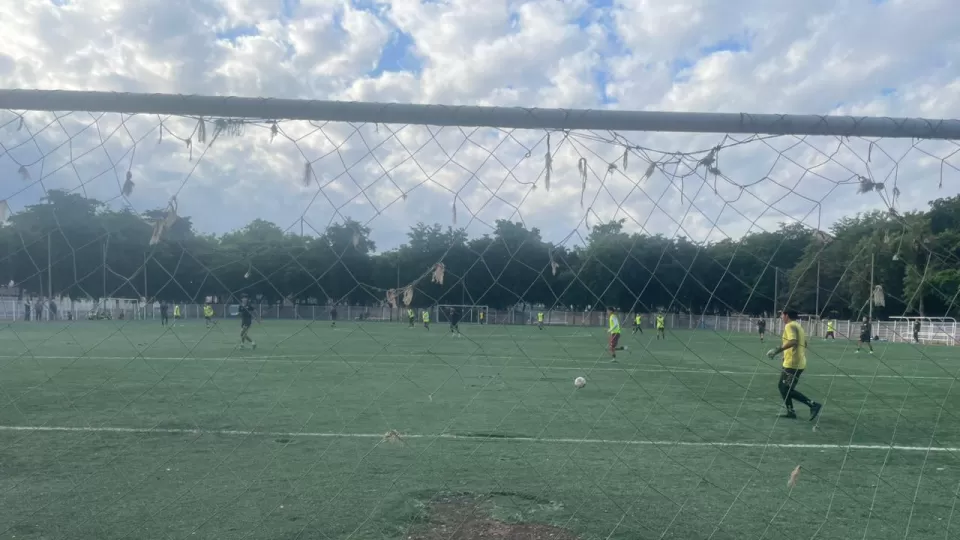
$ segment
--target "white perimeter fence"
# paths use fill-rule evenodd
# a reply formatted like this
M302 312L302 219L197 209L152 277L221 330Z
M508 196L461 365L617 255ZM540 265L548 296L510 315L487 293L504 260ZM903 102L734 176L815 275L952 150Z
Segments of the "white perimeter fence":
M667 329L697 329L716 332L757 333L757 318L744 316L698 315L667 313L665 317ZM331 317L331 306L260 304L258 308L261 319L282 320L330 321ZM370 306L337 306L337 319L343 321L396 322L406 323L408 319L406 308L397 308ZM606 326L606 314L601 311L572 311L550 310L544 312L544 324L551 326ZM111 319L150 320L160 318L159 304L151 304L145 310L139 301L128 299L107 299ZM951 345L958 344L957 321L922 321L919 336L921 343ZM913 321L874 321L872 334L881 341L908 342L913 340ZM90 312L101 308L97 301L61 299L57 301L56 320L86 320ZM485 323L491 324L536 324L537 310L500 310L488 309ZM25 317L24 302L13 299L0 299L0 320L24 321ZM838 339L857 339L860 332L860 321L837 320L834 324ZM801 324L811 337L825 337L827 320L801 320ZM188 319L202 319L202 304L180 304L181 318ZM216 318L237 317L237 304L213 304ZM479 308L462 308L463 323L479 323ZM782 325L778 318L766 318L767 333L778 334ZM642 315L642 328L653 329L655 314L646 313ZM441 324L446 322L446 316L435 307L431 311L431 321ZM626 329L633 326L635 314L621 314L622 324ZM39 321L48 321L53 317L45 302ZM419 325L422 309L416 309L416 321ZM31 320L36 321L36 309L31 306ZM173 319L174 307L171 303L168 314Z

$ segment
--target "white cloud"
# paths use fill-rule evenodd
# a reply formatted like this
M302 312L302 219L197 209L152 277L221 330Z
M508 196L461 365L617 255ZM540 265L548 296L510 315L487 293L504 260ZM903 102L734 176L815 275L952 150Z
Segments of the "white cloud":
M44 0L0 4L0 27L7 45L0 54L0 85L7 87L230 95L448 104L701 111L960 117L959 14L949 0L866 2L766 2L759 0L621 0L602 8L582 0L333 2L302 0L289 9L281 0L146 0L137 2L76 0L60 6ZM0 112L0 141L11 151L0 158L0 168L13 176L22 162L44 186L8 183L4 194L14 211L36 201L46 188L84 189L90 195L142 210L161 206L178 191L182 209L203 231L224 232L259 216L295 230L301 215L316 228L347 215L369 223L381 248L403 242L405 229L417 221L451 223L456 192L459 224L480 235L498 218L522 218L554 241L565 239L591 209L590 221L626 217L629 229L714 239L774 225L790 218L825 227L844 214L882 206L878 195L855 196L854 175L872 175L900 188L902 208L920 207L930 198L957 194L960 174L948 166L940 189L941 158L960 168L955 143L924 142L911 150L912 141L842 142L835 138L764 137L738 146L722 135L628 134L614 143L608 133L551 134L553 166L550 192L544 187L545 132L287 122L273 139L268 124L247 127L240 137L221 136L207 153L194 134L192 162L185 141L196 127L195 120L166 119L163 145L157 117L94 117L78 111L51 125L51 114L30 113L21 132L11 112ZM121 175L130 167L138 181L133 197L122 202L112 162ZM720 179L695 164L720 142ZM626 141L636 145L625 171L620 163ZM305 162L311 160L315 181L307 187L302 182ZM663 164L651 178L640 182L651 158ZM578 164L583 157L588 167L584 199ZM679 160L673 152L702 152Z

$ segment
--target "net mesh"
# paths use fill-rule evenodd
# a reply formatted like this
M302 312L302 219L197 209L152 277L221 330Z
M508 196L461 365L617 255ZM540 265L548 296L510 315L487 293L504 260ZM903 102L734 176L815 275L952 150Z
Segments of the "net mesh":
M158 114L0 110L0 171L5 171L0 254L3 353L0 357L0 536L23 538L705 538L951 538L960 534L955 513L960 483L955 390L960 200L955 195L960 145L951 140L782 135L549 130L340 121L277 121L259 118L256 108L235 117ZM793 309L806 336L804 375L784 376L780 343L798 335L778 314ZM611 313L619 327L619 339L610 338Z

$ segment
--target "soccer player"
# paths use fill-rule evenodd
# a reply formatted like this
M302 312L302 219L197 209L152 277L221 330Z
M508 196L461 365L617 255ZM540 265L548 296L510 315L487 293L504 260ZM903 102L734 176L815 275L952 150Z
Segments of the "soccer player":
M874 352L871 341L872 341L872 326L869 317L863 317L863 321L857 346L856 353L859 353L863 344L865 344L869 349L871 356Z
M655 320L656 328L656 340L662 339L661 338L665 340L665 318L662 313L658 313Z
M636 314L635 315L635 324L633 330L633 334L636 334L638 332L642 334L643 333L642 326L642 315L638 313Z
M409 321L409 328L413 328L414 327L415 317L415 312L412 308L408 308L407 313Z
M766 323L765 319L757 319L757 326L760 339L761 342L764 342L765 338Z
M256 343L249 335L249 331L255 316L254 312L255 308L249 302L249 298L245 296L241 298L241 302L238 311L241 318L241 331L240 335L241 339L240 347L241 349L245 348L245 343L249 342L254 351L256 348Z
M914 323L913 328L913 338L915 343L920 344L919 335L921 328L921 321L917 319Z
M621 328L619 320L615 312L614 308L610 307L608 310L608 333L610 334L609 339L609 350L613 361L616 362L616 350L626 350L627 346L620 346L619 342L621 335Z
M205 321L205 325L208 329L212 323L212 318L214 315L214 311L212 307L209 303L206 303L203 308L203 313Z
M537 316L538 326L540 330L543 330L544 317L544 313L542 311L537 313Z
M169 310L169 306L165 301L161 301L160 305L161 325L163 326L167 326L169 322L168 314Z
M175 321L180 319L181 317L181 310L179 305L175 303L174 308L174 317Z
M338 314L337 309L335 305L333 305L330 309L331 327L335 327L336 325L337 318Z
M461 314L459 310L455 308L450 308L448 313L450 325L450 330L454 337L460 337L459 323L461 319Z
M810 410L810 421L815 420L819 415L822 408L822 404L815 402L796 390L799 379L806 367L806 361L805 352L807 345L805 333L798 321L798 313L791 309L785 309L781 314L781 319L784 324L781 347L768 351L768 357L773 358L782 352L783 354L782 371L778 388L786 410L780 417L793 419L797 418L793 403L795 400L808 406Z
M479 324L481 324L481 325L485 324L486 314L484 310L479 311Z
M831 320L827 322L827 328L826 330L825 339L835 339L835 321Z
M421 315L423 324L423 325L426 330L429 330L429 326L430 320L429 310L424 309Z

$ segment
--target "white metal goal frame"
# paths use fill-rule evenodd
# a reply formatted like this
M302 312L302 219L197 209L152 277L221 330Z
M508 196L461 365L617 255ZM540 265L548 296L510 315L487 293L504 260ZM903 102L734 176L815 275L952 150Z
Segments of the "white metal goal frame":
M958 344L957 321L954 317L899 316L892 316L888 318L893 322L892 328L881 326L881 337L892 342L914 342L914 326L916 322L921 322L917 338L920 343L954 345Z
M454 126L458 128L485 127L496 128L508 133L512 130L545 130L547 134L560 132L567 133L578 130L590 133L591 138L602 132L627 132L646 131L650 132L717 133L728 135L745 134L751 136L759 134L795 136L799 139L806 136L821 136L875 138L886 137L912 139L937 138L948 139L960 139L960 121L954 120L935 121L924 119L841 117L828 117L816 115L805 116L772 114L707 114L641 111L637 112L604 110L576 111L557 109L536 109L489 107L459 107L423 105L369 103L352 103L321 101L307 101L280 99L237 98L232 97L113 94L89 92L35 91L0 91L0 110L61 111L83 111L87 113L108 113L142 115L155 115L160 118L171 116L195 118L201 122L210 121L217 121L228 129L230 125L225 119L236 118L254 118L266 119L270 122L293 120L321 122L340 122L354 124L367 124L380 126L389 124L400 125ZM731 504L723 515L722 521L735 510L734 502L766 496L768 500L770 491L756 491L751 488L759 474L767 475L768 469L761 469L759 461L754 465L750 460L740 457L742 452L733 453L740 444L760 448L776 447L782 462L791 465L810 455L810 448L820 447L841 448L837 445L781 445L770 438L774 435L761 425L757 428L752 420L740 418L740 411L752 408L741 406L746 402L742 401L736 416L725 417L724 421L736 422L738 430L752 429L751 437L745 443L718 441L712 441L706 435L695 440L683 442L687 449L703 447L714 456L724 455L737 460L743 465L749 466L746 483L740 486L734 484L723 488L723 493L733 495ZM631 439L606 441L603 434L593 435L594 439L565 438L545 439L538 434L532 437L527 437L519 443L525 445L521 452L527 452L531 442L550 441L552 446L567 444L580 445L588 444L594 446L598 443L611 442L617 445L638 443L660 451L659 455L668 457L679 442L668 436L662 440L653 440L639 430L645 429L631 422L630 428L623 430L623 436ZM669 311L676 309L678 301L674 293L671 303L663 308L668 321L668 329L681 326L676 321L685 320L689 326L703 323L703 328L716 332L720 330L720 317L716 314L710 316L694 313L687 315ZM412 433L409 438L410 444L417 452L406 452L407 459L429 459L429 454L423 453L440 437L444 437L449 434L445 428L441 433L434 435L427 433ZM588 387L607 393L613 387L624 388L623 383L633 383L645 377L626 370L619 374L608 374L613 368L601 368L608 371L607 386L602 383ZM696 160L696 175L709 174L715 179L724 177L719 168L715 166L717 149L708 152L695 154ZM552 385L550 378L542 376L532 377L524 376L521 380L530 381L530 386L526 388L509 388L510 392L502 395L507 399L519 398L526 399L528 395L535 396L534 385ZM647 371L658 372L669 372L670 376L679 380L677 369L686 368L673 362L658 366L652 364L659 361L657 351L647 352L651 347L644 351L645 361L649 363ZM697 371L685 370L682 378L686 378L692 373L702 373L712 378L722 378L732 383L740 384L741 378L734 379L727 373L718 370L716 366L705 362L702 368L693 368ZM379 446L380 442L391 441L407 444L397 430L393 430L381 439L380 433L353 433L352 437L360 437L370 440L370 444ZM641 148L631 143L623 148L623 161L610 162L607 157L603 158L601 171L617 171L616 163L623 163L622 167L626 169L626 157L630 152L639 153ZM636 521L633 515L622 511L623 505L616 504L610 517L616 528L625 523ZM829 487L831 483L829 477L816 467L805 468L805 477L821 485ZM672 412L666 406L661 408L668 413L665 417L676 421L678 427L682 427L685 432L691 432L696 428L691 426L689 420L682 419L683 410ZM588 306L578 324L602 325L604 320L602 311L592 311ZM311 335L311 342L319 351L310 350L318 357L324 356L322 347L332 347L332 343L341 343L339 339L329 338L313 339ZM385 501L382 497L382 490L375 490L372 501L365 498L358 499L351 504L369 504L372 509L379 508ZM860 418L859 412L839 407L833 409L838 417L852 420L855 424ZM442 322L446 320L446 314L430 297L424 302L432 305L429 310L433 312L435 322ZM590 292L596 294L596 299L590 302L601 302L607 288L594 290L588 285L582 282L579 275L574 275L574 280ZM592 170L587 164L587 157L580 158L578 171L582 176L582 185L586 187L588 175ZM650 161L647 177L654 173L658 167L671 167L672 158L663 158L659 161ZM553 166L551 150L547 148L544 168L545 174L545 187L549 191L549 172ZM459 306L464 309L464 322L470 322L483 306ZM575 356L565 348L563 353L568 355L567 360L582 360L585 367L593 372L591 367L595 362L589 356L585 358ZM875 449L889 452L894 448L892 439L889 445L880 439L883 444L869 445L859 445L860 449ZM241 435L245 438L258 436L265 431L231 431L223 432L223 436L232 436ZM344 436L344 430L334 433L315 433L310 436L315 439L319 435L332 441L340 441ZM566 418L579 419L591 423L586 426L585 433L593 433L595 425L591 420L590 415L570 415ZM926 440L926 447L906 447L929 453L937 442L932 433ZM613 465L621 464L619 460L612 460L611 468L605 470L598 468L597 478L604 478L610 473L616 474ZM678 467L695 475L698 482L710 481L706 477L679 462ZM509 312L512 322L514 314L532 316L532 320L536 321L536 310L524 311L513 310ZM649 532L659 536L679 536L677 531L651 529ZM452 425L465 419L458 416L455 409L448 407L451 412L450 418L444 421ZM535 456L521 464L524 468L532 468L542 478L542 471L536 471L536 460ZM485 477L497 479L501 477L508 478L501 469L491 469ZM382 417L387 403L377 401L379 396L371 396L373 400L372 405L378 408ZM850 450L857 445L847 445L843 463L857 459ZM370 370L351 369L362 385L365 381L359 378L369 375ZM305 358L306 363L297 362L297 374L303 372L300 366L307 367L314 363L313 353L309 359ZM687 500L679 501L679 508L687 508L700 504L701 500L691 499L692 503L688 507ZM345 362L342 354L330 349L333 362ZM471 437L455 435L457 445L466 445ZM477 449L482 444L489 444L490 436L477 437ZM647 502L639 499L629 499L625 502L632 507ZM504 399L491 397L490 393L478 394L474 395L478 400L487 399ZM523 366L537 369L534 373L543 373L540 362ZM634 282L624 288L630 294L642 294L642 288L633 293ZM512 419L504 415L496 427L506 426ZM834 488L829 500L834 501L832 495L841 492L839 481L833 484ZM529 412L533 408L514 406L509 411ZM610 392L610 406L615 406L614 400L621 393L618 389L615 394ZM778 296L776 292L778 274L775 270L773 277L774 281L774 301ZM724 408L714 405L713 414L725 415ZM652 479L646 479L644 474L638 473L641 481L653 486ZM443 473L456 474L454 470L439 469L435 471L443 477ZM448 396L455 396L456 392L450 391L437 396L441 400ZM745 366L743 374L752 376L753 367ZM790 487L800 470L798 466L791 475ZM509 273L495 276L496 281L508 279ZM189 433L185 431L181 434L193 435L196 431L191 421ZM471 452L468 456L478 460L482 459L477 452ZM157 231L163 232L163 221L157 221ZM308 435L302 431L301 425L301 431L287 434L291 436ZM876 185L863 177L862 184L869 186ZM403 472L411 468L414 463L404 463ZM223 358L219 365L237 365L225 362L230 358ZM272 406L281 406L279 394ZM620 282L620 271L614 268L614 274ZM502 460L491 464L497 467L503 467ZM780 507L789 502L789 491ZM52 266L48 264L47 278L52 274ZM438 284L443 285L443 275L440 271ZM684 363L696 361L685 355ZM573 405L564 399L562 408ZM954 450L948 447L937 447L940 451ZM428 395L431 403L435 400L432 391ZM893 435L898 435L895 424L891 424L893 428ZM405 382L413 382L413 378L404 376ZM564 394L551 392L550 395L563 397ZM473 408L474 418L482 416ZM312 162L307 161L307 171L311 170ZM628 276L624 275L623 281L634 281ZM714 526L708 522L715 530L719 530L720 522ZM485 410L482 418L489 418L489 413ZM875 190L880 191L882 184L877 183ZM570 365L557 367L561 369L571 369ZM777 516L775 513L769 523L774 523ZM617 144L621 141L617 140L611 140L609 144ZM673 504L678 503L670 497L666 499ZM876 362L883 361L882 355L878 355ZM678 389L676 385L671 385L667 390ZM177 217L174 209L168 216ZM601 379L601 372L597 371L596 379ZM297 493L291 492L287 497L293 498ZM585 220L589 211L585 209L583 214ZM417 310L419 316L425 310L421 308ZM472 358L474 354L464 355L466 359ZM484 489L489 490L489 482L485 483ZM454 381L456 376L452 375L447 380ZM142 430L146 432L153 431L153 427ZM353 454L354 445L351 444L349 451ZM422 386L416 385L418 390L424 390ZM551 496L550 492L545 492L543 496ZM309 523L303 525L302 534ZM158 531L145 531L149 535ZM917 486L920 487L920 478L917 478ZM551 256L551 265L560 263L553 261ZM423 290L413 288L414 282L409 290ZM729 327L729 319L726 319L726 327ZM75 426L64 429L76 430ZM671 182L675 180L676 176L669 178ZM896 413L891 418L900 418ZM671 525L676 522L681 520L671 520ZM756 289L756 285L752 285L750 290ZM134 429L129 433L140 433ZM668 362L676 359L667 357ZM687 391L696 389L688 386ZM230 400L230 406L237 400ZM741 498L740 494L745 492L745 497ZM468 407L464 406L461 410L466 411ZM680 267L673 265L674 271ZM279 314L281 307L275 308ZM431 350L430 355L438 355ZM837 500L847 498L842 495ZM847 511L845 507L837 511ZM411 360L409 367L415 365ZM826 535L834 534L829 530ZM395 377L392 371L389 377ZM592 396L604 396L599 393ZM548 137L545 144L550 144ZM545 315L552 312L545 310ZM270 440L278 435L271 435ZM827 522L825 517L821 524ZM365 307L362 312L368 313ZM138 350L133 354L140 355ZM488 386L485 382L482 389ZM501 388L507 389L504 383ZM318 403L323 400L312 400ZM772 399L777 400L774 393ZM766 432L766 440L762 439ZM915 496L913 504L917 504ZM737 482L735 477L731 482ZM558 144L555 137L554 144ZM872 141L869 148L873 148ZM645 494L651 491L646 489ZM437 401L442 405L443 401ZM596 486L602 490L602 486Z
M489 316L490 310L488 305L467 305L445 304L438 304L434 314L435 321L439 323L445 323L449 322L449 318L448 314L450 309L454 309L459 310L461 317L461 323L480 323L479 315L482 312Z

